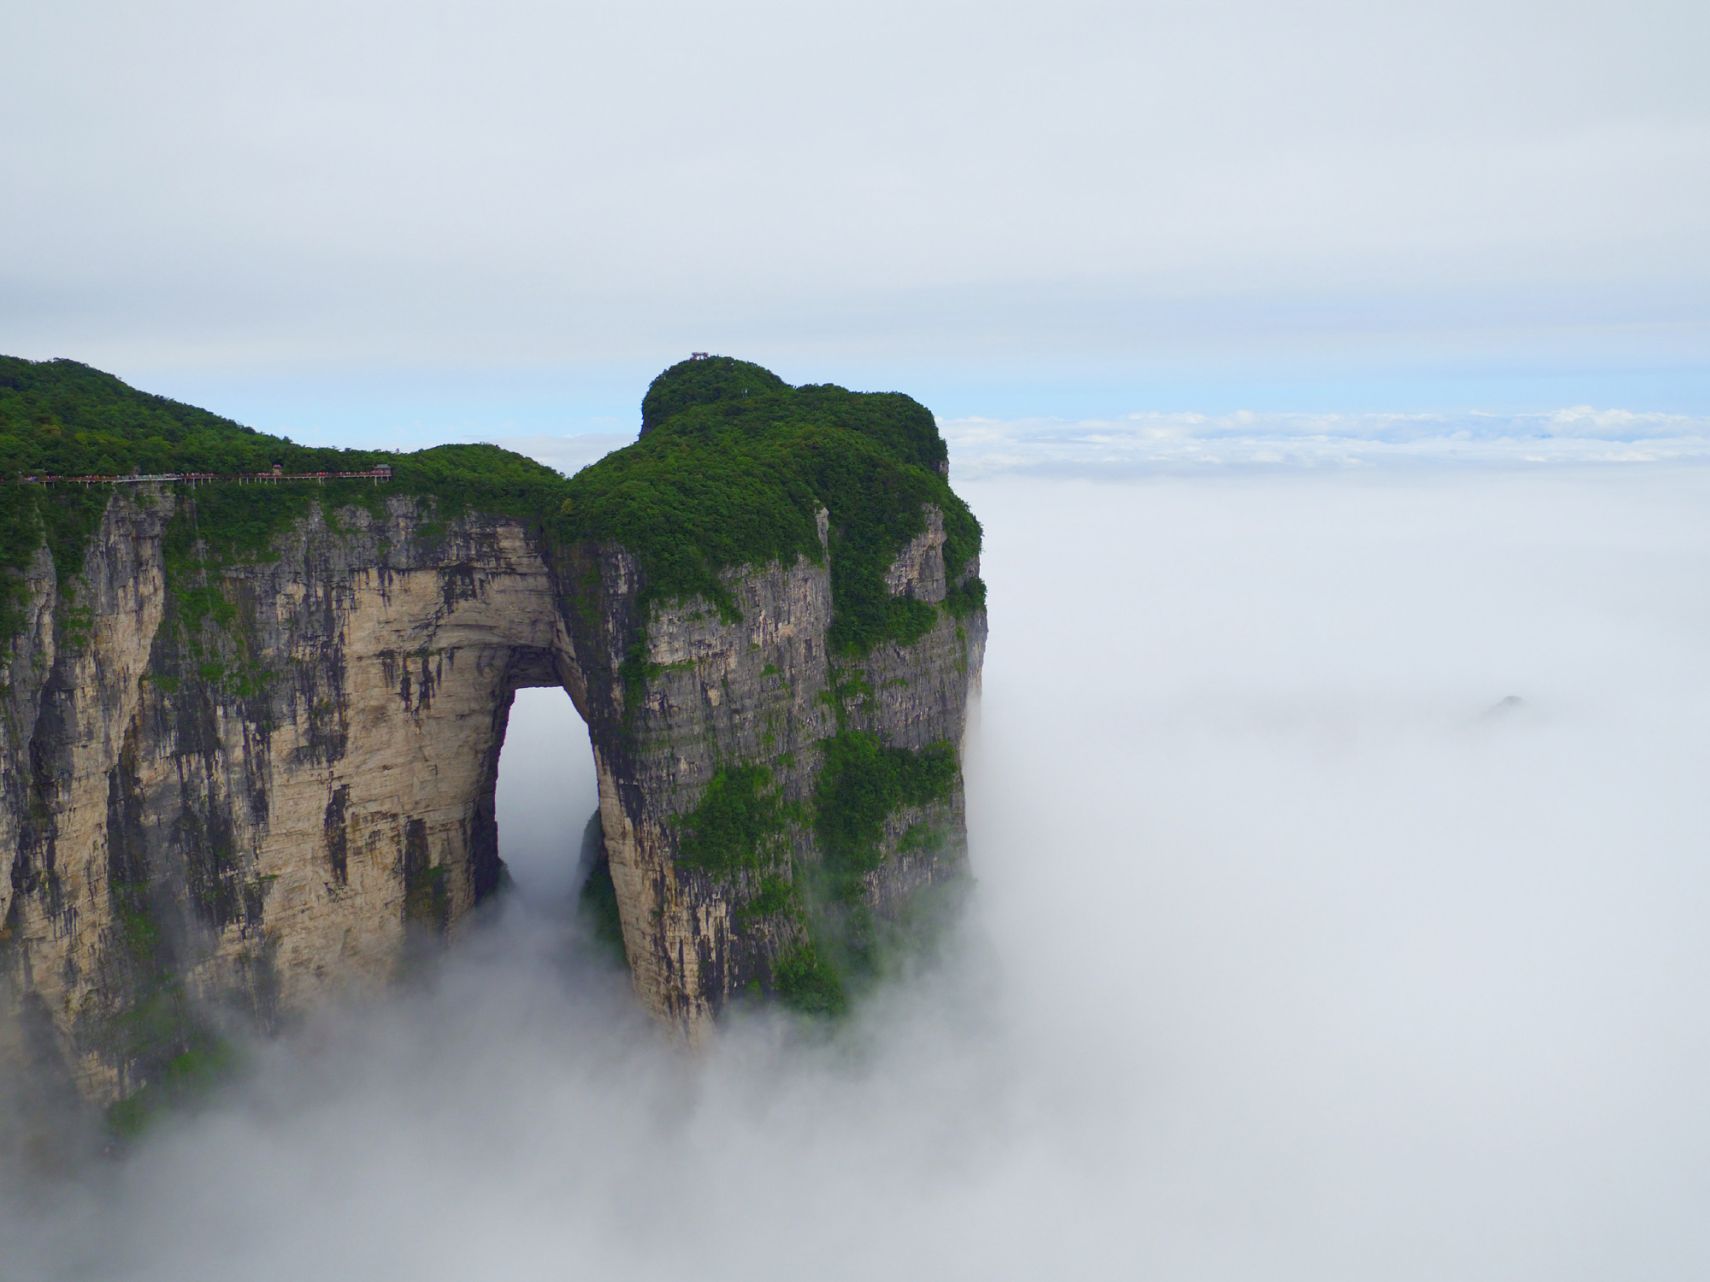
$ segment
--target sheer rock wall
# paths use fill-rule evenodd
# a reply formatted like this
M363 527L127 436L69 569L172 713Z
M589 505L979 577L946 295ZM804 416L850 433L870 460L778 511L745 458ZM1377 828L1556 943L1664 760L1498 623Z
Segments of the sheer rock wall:
M501 884L492 792L513 691L524 686L564 687L590 728L605 838L630 965L643 1002L693 1038L793 940L790 921L745 921L737 911L744 879L712 877L680 865L676 825L722 765L764 764L787 801L805 808L814 791L819 742L836 730L839 688L865 691L842 702L844 722L899 748L960 741L984 646L985 615L940 616L923 639L840 664L828 651L831 586L825 562L749 567L725 577L742 617L733 624L701 600L658 608L642 628L637 564L623 548L584 545L553 553L517 520L476 514L444 517L416 499L308 515L274 543L272 559L224 567L206 582L220 609L194 611L167 573L162 536L183 494L144 488L115 492L74 584L60 584L45 549L31 565L26 629L0 652L0 1043L58 1059L88 1099L115 1100L156 1075L196 1029L233 1021L270 1027L340 993L376 991L397 976L423 942L453 933L472 907ZM960 777L947 799L886 821L886 860L868 879L868 902L882 915L897 912L917 888L957 875L966 860ZM942 602L946 589L942 521L929 509L927 531L901 552L886 579L893 593ZM927 824L944 838L930 849L897 849L910 825ZM798 862L816 859L811 826L797 823L788 837Z

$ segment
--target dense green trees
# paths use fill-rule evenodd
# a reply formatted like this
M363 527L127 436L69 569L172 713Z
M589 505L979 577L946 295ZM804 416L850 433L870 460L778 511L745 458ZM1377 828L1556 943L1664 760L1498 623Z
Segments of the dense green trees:
M12 478L21 473L92 474L154 473L172 471L247 472L267 470L276 460L292 471L343 470L370 467L384 455L300 446L179 402L134 390L115 377L69 359L37 362L0 356L0 478Z
M303 446L170 399L135 390L113 376L71 360L31 361L0 355L0 481L26 474L117 475L192 472L227 474L265 472L277 461L289 472L365 470L383 462L393 465L397 484L414 491L500 493L545 504L547 490L564 483L558 472L493 445L446 445L409 454Z
M924 504L936 504L945 515L947 571L957 578L979 550L980 527L941 474L946 449L929 412L904 395L854 393L827 384L791 390L762 369L722 358L681 363L662 374L649 391L657 416L640 440L585 469L571 480L559 527L560 537L620 542L639 556L652 600L704 596L727 612L734 607L718 576L729 567L795 558L824 559L814 515L821 506L829 512L834 609L832 644L841 653L863 653L882 640L915 641L937 614L925 603L890 596L883 572L904 544L925 529Z
M643 435L690 411L699 422L739 426L753 434L781 426L807 424L843 427L868 437L899 459L943 474L947 466L947 449L929 409L902 393L857 393L829 383L792 388L774 374L757 365L723 356L680 362L657 376L643 401Z
M788 385L775 374L756 364L721 356L682 361L668 368L653 380L643 398L641 435L645 435L672 416L691 406L712 404L772 391L787 390Z

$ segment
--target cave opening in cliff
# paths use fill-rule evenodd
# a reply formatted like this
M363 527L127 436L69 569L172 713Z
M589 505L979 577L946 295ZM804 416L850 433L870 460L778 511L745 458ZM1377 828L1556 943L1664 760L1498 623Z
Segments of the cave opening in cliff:
M518 688L514 697L500 753L495 798L499 852L517 894L535 902L561 901L576 893L587 873L583 835L598 804L596 775L586 726L567 693L558 687Z

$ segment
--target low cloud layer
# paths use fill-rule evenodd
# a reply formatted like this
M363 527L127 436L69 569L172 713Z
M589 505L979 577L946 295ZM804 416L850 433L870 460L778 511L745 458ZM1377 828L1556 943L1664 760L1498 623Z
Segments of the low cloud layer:
M997 480L967 488L987 527L993 641L968 759L977 897L943 964L887 992L837 1037L804 1036L767 1020L735 1025L700 1059L669 1048L577 940L562 875L587 798L581 727L531 701L506 749L502 838L518 864L519 896L454 950L436 983L377 1008L329 1016L259 1054L251 1077L203 1113L171 1124L126 1162L5 1194L0 1210L0 1271L27 1278L701 1278L1192 1279L1196 1282L1438 1282L1445 1278L1698 1280L1710 1266L1701 1202L1710 1172L1710 969L1705 644L1710 634L1710 474L1656 468L1591 472L1169 477L1120 486ZM529 809L555 777L558 813Z
M1009 476L1135 482L1157 477L1226 471L1261 472L1451 469L1546 469L1557 466L1710 463L1710 416L1576 405L1547 411L1303 412L1242 410L1229 413L1136 411L1108 417L946 418L938 422L950 447L953 471L959 482ZM570 474L634 439L633 432L608 432L573 435L499 436L496 442Z
M1372 466L1598 464L1710 461L1710 416L1577 407L1540 412L1304 413L1244 411L1226 414L1135 412L1111 418L953 419L942 423L959 476L980 477L1010 473L1128 480L1162 472L1216 469L1368 468Z

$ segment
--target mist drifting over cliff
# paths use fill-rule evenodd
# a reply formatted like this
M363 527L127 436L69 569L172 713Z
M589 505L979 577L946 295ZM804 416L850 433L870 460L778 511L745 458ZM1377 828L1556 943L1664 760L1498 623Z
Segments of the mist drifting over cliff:
M1710 961L1707 764L1710 759L1710 473L1636 470L1177 477L1121 484L997 479L966 487L986 526L992 629L981 708L967 744L975 900L940 963L884 992L835 1038L803 1037L769 1018L736 1023L698 1059L668 1047L571 923L573 854L594 794L583 729L527 691L501 766L501 839L520 892L458 943L432 982L375 1008L329 1015L255 1055L249 1075L202 1113L167 1124L127 1159L76 1177L0 1181L0 1275L24 1278L1116 1278L1207 1279L1702 1278L1710 1260L1701 1196L1710 1178Z

